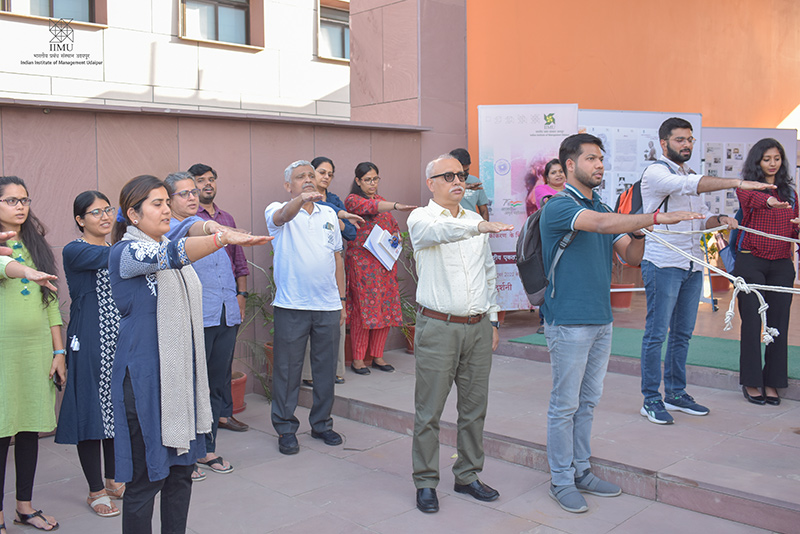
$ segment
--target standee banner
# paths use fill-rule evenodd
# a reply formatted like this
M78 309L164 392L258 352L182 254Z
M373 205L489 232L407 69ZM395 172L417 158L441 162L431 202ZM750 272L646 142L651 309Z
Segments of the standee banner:
M498 303L503 310L523 310L531 307L521 284L515 262L516 241L520 231L529 214L534 211L534 186L543 182L544 167L548 161L558 156L558 149L562 140L578 131L578 104L538 104L534 105L500 105L478 106L479 120L479 145L480 179L490 201L490 219L515 225L513 231L490 235L491 246L497 268Z

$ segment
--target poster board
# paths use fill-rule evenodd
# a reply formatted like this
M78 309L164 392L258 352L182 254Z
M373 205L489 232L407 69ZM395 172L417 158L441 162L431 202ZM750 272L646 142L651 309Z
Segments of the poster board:
M601 139L605 147L605 173L603 182L598 190L604 202L613 208L619 195L639 179L645 168L662 155L658 134L658 129L665 120L671 117L680 117L690 122L693 127L693 135L696 140L692 156L687 165L697 172L702 172L702 115L695 113L656 112L613 110L588 110L580 109L578 115L579 131L593 134Z
M519 232L532 208L533 186L540 181L546 162L558 156L558 149L563 139L577 132L578 104L535 104L529 105L478 105L480 179L490 201L490 219L514 225L514 231L488 235L497 270L498 304L502 310L514 310L529 309L530 305L521 283L516 265L516 242Z
M779 141L784 147L791 175L795 177L795 167L797 160L797 129L736 128L727 128L707 127L702 129L703 139L702 152L704 159L704 173L710 176L730 177L736 179L741 178L741 173L744 162L753 144L764 138L773 138ZM740 206L733 190L706 193L706 200L712 212L733 215Z

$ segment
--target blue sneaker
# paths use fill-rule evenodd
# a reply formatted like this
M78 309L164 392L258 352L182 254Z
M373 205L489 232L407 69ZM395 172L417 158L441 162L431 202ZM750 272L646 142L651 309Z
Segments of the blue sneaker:
M645 401L643 406L640 411L640 415L647 417L650 422L657 424L672 424L674 421L672 416L667 411L663 402L660 399L658 400Z
M695 402L692 396L686 393L681 394L683 395L671 396L665 396L664 404L667 410L678 411L697 416L704 416L709 413L709 409Z

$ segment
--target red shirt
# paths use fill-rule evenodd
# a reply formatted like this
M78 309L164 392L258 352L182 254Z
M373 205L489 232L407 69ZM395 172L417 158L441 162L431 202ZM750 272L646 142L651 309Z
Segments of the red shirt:
M798 205L796 193L794 199L794 205L789 208L770 208L766 202L770 195L780 200L775 189L769 192L755 191L745 191L737 189L737 194L743 213L743 226L771 234L794 238L798 238L798 226L789 221L798 217ZM770 260L791 258L792 250L792 243L765 237L748 232L745 233L740 250L747 250L757 257Z

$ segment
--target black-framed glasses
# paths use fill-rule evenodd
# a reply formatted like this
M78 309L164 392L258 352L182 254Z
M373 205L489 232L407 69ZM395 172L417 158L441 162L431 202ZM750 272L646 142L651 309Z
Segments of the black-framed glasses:
M5 199L0 199L0 202L5 202L11 207L13 207L20 203L24 206L30 206L33 200L29 197L21 198L10 197Z
M362 178L361 181L365 183L371 184L375 184L379 183L381 179L378 175L374 177L368 178Z
M466 182L467 177L467 173L463 172L447 172L436 175L429 177L432 179L439 177L443 178L447 183L452 183L457 176L460 182Z
M199 195L200 189L196 188L189 190L183 190L175 193L171 196L179 196L183 199L187 199L191 196L196 197Z
M90 214L94 217L98 219L105 215L111 217L115 212L117 208L110 206L103 209L99 208L93 209L95 210L87 211L84 215L84 219L85 216Z

